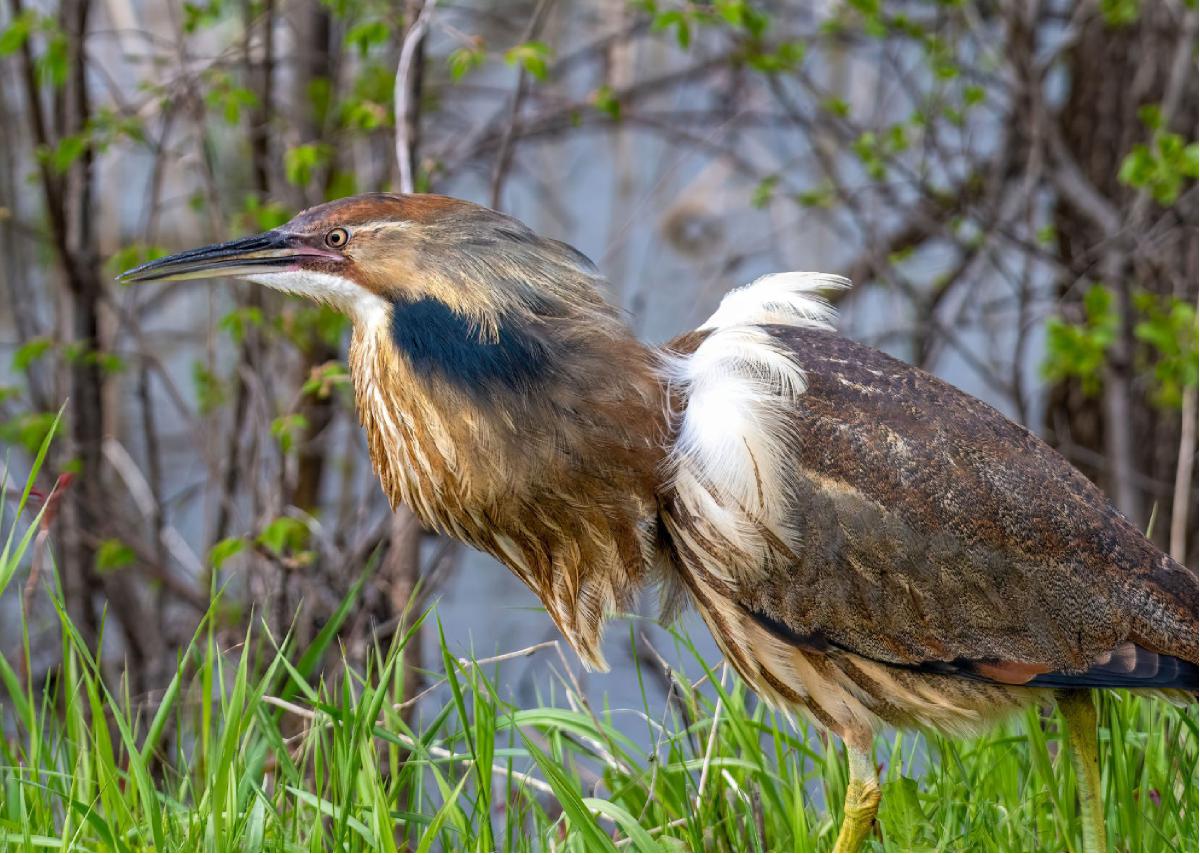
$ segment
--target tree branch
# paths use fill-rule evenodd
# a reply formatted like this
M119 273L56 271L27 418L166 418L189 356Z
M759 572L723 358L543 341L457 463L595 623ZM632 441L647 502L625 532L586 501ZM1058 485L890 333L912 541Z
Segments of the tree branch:
M415 117L418 106L415 102L417 85L413 85L414 64L427 31L437 0L417 0L420 8L406 32L401 48L394 88L394 106L396 133L395 150L400 179L400 190L404 193L413 193L415 188L414 174L415 170L416 126Z

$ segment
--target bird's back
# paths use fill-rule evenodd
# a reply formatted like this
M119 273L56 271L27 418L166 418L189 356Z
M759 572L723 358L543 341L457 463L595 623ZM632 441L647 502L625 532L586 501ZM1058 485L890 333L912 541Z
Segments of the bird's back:
M911 586L921 579L945 592L955 572L1001 596L994 606L1011 621L1030 620L1030 628L1012 627L1020 635L1042 632L1069 636L1061 646L1083 656L1102 655L1111 641L1128 642L1194 663L1197 657L1197 577L1146 540L1094 485L1048 445L989 406L925 372L828 331L807 327L773 326L770 333L792 355L808 381L789 428L800 467L856 492L882 511L875 547L886 551L873 557L884 585L887 568L898 560ZM919 539L904 552L879 542L891 531ZM963 651L982 657L990 638ZM960 615L970 626L973 615Z
M786 699L789 681L822 680L843 694L827 703L850 709L873 692L871 680L925 678L952 693L965 681L1002 687L1118 686L1196 689L1197 577L1155 547L1111 506L1098 490L1046 444L990 407L924 372L833 333L827 311L813 293L831 278L793 273L761 281L730 295L705 327L672 343L674 403L681 410L665 504L667 527L688 587L736 664L739 645L759 645L758 653L739 656L750 681L770 684ZM746 663L775 661L773 670Z

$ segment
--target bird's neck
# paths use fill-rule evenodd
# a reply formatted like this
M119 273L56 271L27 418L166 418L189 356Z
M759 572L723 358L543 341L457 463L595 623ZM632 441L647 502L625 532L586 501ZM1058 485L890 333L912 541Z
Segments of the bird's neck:
M666 408L654 356L612 317L587 314L541 322L535 317L492 317L489 330L434 299L394 300L387 313L356 323L349 357L358 406L374 465L391 503L408 505L424 523L490 553L510 567L541 598L555 622L589 665L601 666L600 631L605 614L628 606L654 561L658 521L657 490L665 444Z

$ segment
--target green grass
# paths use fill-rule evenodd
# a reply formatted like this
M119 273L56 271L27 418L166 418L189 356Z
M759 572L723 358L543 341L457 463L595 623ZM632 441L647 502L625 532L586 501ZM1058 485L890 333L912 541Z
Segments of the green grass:
M335 678L325 681L315 666L336 648L336 627L355 605L353 592L319 638L305 651L255 625L232 645L210 609L179 661L176 677L159 697L137 699L105 677L57 601L61 656L45 685L31 682L29 633L15 659L0 659L0 850L508 850L513 851L828 850L835 836L846 783L845 760L838 744L765 708L738 681L702 660L685 638L677 642L687 666L671 673L670 704L645 701L639 711L592 709L578 691L566 655L545 682L542 706L518 709L497 686L498 663L458 660L442 640L442 672L426 676L436 687L422 703L418 724L410 727L401 708L403 637L370 652L361 668L343 660ZM898 737L877 743L877 759L884 767L884 797L878 827L867 846L876 850L1062 850L1080 848L1074 777L1061 746L1062 720L1034 710L980 740ZM1197 851L1197 710L1113 693L1101 698L1102 757L1109 846L1127 850ZM11 583L36 530L17 512L0 555L0 596L20 596Z

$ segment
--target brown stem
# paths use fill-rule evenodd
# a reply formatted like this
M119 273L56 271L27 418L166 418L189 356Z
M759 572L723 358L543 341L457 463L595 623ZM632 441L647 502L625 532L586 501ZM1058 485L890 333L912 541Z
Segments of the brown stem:
M1189 513L1192 488L1192 473L1197 447L1197 393L1195 387L1189 387L1183 395L1181 424L1172 507L1170 534L1170 555L1182 564L1187 560L1187 539L1189 526L1194 520Z
M504 130L492 175L490 201L491 207L499 211L504 184L510 170L513 150L513 135L518 115L527 93L529 84L528 74L523 66L518 69L517 83L508 114L509 118ZM521 44L527 43L536 37L544 21L552 0L539 0L533 14L530 18L521 38Z

